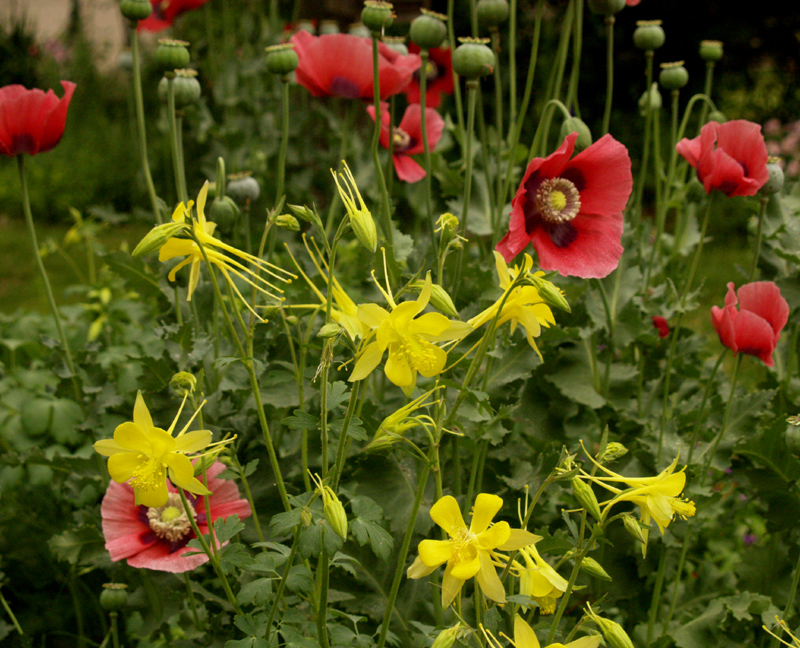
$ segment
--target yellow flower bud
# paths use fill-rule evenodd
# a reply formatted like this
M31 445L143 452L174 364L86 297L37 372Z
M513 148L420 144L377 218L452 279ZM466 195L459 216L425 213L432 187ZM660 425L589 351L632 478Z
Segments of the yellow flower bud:
M437 284L432 284L431 289L430 302L437 310L450 317L458 317L458 312L451 297L443 287ZM426 283L422 280L416 280L410 287L420 293Z
M343 330L342 326L336 322L329 322L321 327L320 331L318 332L317 336L324 339L328 339L333 338L341 334Z
M598 462L603 463L610 463L624 456L628 451L625 446L617 442L609 442L603 452L598 458Z
M275 222L277 226L290 231L300 231L300 227L299 222L294 216L287 214L281 214L276 217Z
M597 625L603 634L610 648L634 648L632 641L621 625L613 621L601 617L597 615L592 611L591 606L587 606L588 610L587 614L592 621Z
M188 372L177 372L170 380L170 388L178 394L182 396L187 393L193 393L196 388L197 380L194 375Z
M557 308L566 312L571 312L571 308L566 300L562 291L551 282L533 273L530 277L540 296L549 306Z
M343 161L345 173L337 175L335 171L331 170L340 196L350 219L350 224L357 239L364 247L374 253L377 248L377 230L371 214L363 200L357 186L354 178L346 162Z
M643 556L645 556L649 533L649 528L642 527L640 523L633 517L629 515L624 515L622 519L626 531L636 540L642 544L642 548Z
M175 236L180 232L184 230L188 231L189 227L186 223L173 221L156 226L149 231L132 252L132 256L136 258L154 251L162 247L167 241Z
M348 525L347 518L342 503L334 492L330 487L323 484L319 476L311 474L312 479L317 487L317 491L320 495L323 501L323 513L327 522L335 532L345 541L347 537Z
M574 494L580 505L597 520L600 520L601 516L599 505L591 487L578 477L573 477L571 481Z
M581 562L581 569L591 575L602 580L612 581L611 577L596 560L586 555Z
M439 633L432 645L431 648L451 648L461 631L461 624L457 623L456 625L446 629Z

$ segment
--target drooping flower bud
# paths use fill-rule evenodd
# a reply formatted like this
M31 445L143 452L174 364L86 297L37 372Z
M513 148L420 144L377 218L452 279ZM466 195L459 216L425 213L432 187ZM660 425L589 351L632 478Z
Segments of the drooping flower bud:
M700 42L699 51L700 58L708 62L717 62L723 57L723 42L716 40L704 40Z
M644 20L635 22L637 26L634 31L633 36L634 45L641 50L652 51L661 47L665 41L665 34L661 20Z
M626 447L620 443L616 442L609 442L606 446L604 451L597 457L597 461L602 464L610 463L624 456L628 451Z
M677 62L661 63L661 71L659 77L659 81L666 89L673 90L678 90L683 87L688 83L689 77L688 72L684 66L684 61L675 61Z
M611 577L596 560L586 555L581 562L581 569L592 576L599 579L611 582L613 580Z
M573 132L577 132L578 136L574 145L574 152L577 154L592 145L592 136L588 125L581 119L573 116L563 121L560 132L559 139L562 142L567 136Z
M430 49L439 47L447 36L447 28L445 22L448 16L424 9L421 9L421 15L413 19L410 26L409 35L411 41L422 49Z
M432 284L431 289L430 303L438 310L449 317L458 317L458 312L451 297L443 287L437 284ZM420 292L425 284L424 280L418 280L408 286L417 292Z
M718 110L713 110L708 115L708 121L714 121L721 124L727 122L728 120L725 114Z
M281 43L283 44L274 45L266 48L266 66L269 72L278 75L287 75L295 70L299 64L299 59L298 55L294 50L294 43Z
M107 583L102 586L103 590L100 595L99 599L101 607L105 610L111 612L117 612L125 606L128 598L127 585L120 583Z
M508 0L478 0L475 8L477 15L479 25L490 30L505 22L508 18L510 12Z
M163 72L172 72L177 69L186 68L190 61L190 56L188 48L189 42L170 39L160 39L156 50L155 57L157 68Z
M780 159L776 157L769 157L767 163L767 169L769 174L769 178L759 191L761 195L769 196L780 192L783 187L784 181L784 173L780 163Z
M593 491L590 486L581 479L577 477L573 477L571 481L573 492L580 505L599 522L601 516L600 507Z
M300 231L300 225L297 219L291 215L287 214L280 214L275 219L275 224L279 227L291 231Z
M393 7L391 3L380 0L366 0L361 13L361 21L371 32L380 34L393 23L394 18Z
M646 547L649 535L649 529L643 528L639 522L632 516L628 515L622 515L623 523L626 531L636 540Z
M487 45L490 39L472 38L459 38L460 44L455 50L452 56L453 68L457 74L469 80L492 74L495 63L495 54Z
M319 476L312 474L311 476L323 501L323 513L327 522L336 533L345 541L347 537L348 523L342 503L330 487L323 484Z

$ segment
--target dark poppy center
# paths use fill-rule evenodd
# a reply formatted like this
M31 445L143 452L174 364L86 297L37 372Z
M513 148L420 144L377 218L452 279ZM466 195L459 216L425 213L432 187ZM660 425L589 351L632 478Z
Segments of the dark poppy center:
M416 145L416 140L404 130L395 127L392 132L394 152L401 153L410 149Z
M360 88L356 83L345 77L337 76L332 79L329 88L329 92L333 95L352 99L356 99L360 98Z
M21 133L19 134L14 134L12 138L12 150L15 154L24 153L32 153L36 147L35 141L31 134L27 133Z
M153 533L158 539L168 542L170 546L170 554L186 545L190 539L194 536L190 520L177 493L170 493L167 503L161 507L152 507L147 509L146 517L147 523ZM187 501L189 511L193 519L197 517L194 506Z
M579 213L581 205L578 189L570 180L561 177L544 179L539 186L533 198L533 202L537 211L542 218L549 223L554 224L568 223Z
M433 61L429 59L424 67L424 71L427 82L428 81L436 80L442 76L441 68ZM418 82L421 77L422 72L422 68L418 68L413 74L414 77Z

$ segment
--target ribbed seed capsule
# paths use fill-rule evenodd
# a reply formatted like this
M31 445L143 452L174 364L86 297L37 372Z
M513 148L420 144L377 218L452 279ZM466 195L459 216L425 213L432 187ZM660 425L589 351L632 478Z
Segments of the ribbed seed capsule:
M412 42L422 49L430 49L439 47L447 36L447 29L445 23L447 16L421 8L421 15L412 20L409 32L409 36Z

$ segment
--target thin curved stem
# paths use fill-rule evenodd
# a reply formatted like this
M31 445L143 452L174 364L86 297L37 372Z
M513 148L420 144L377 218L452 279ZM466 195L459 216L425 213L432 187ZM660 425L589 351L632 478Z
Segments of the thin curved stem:
M613 67L614 39L614 28L615 18L612 14L605 17L606 43L606 66L607 78L605 103L602 126L602 135L606 135L609 131L613 94Z

